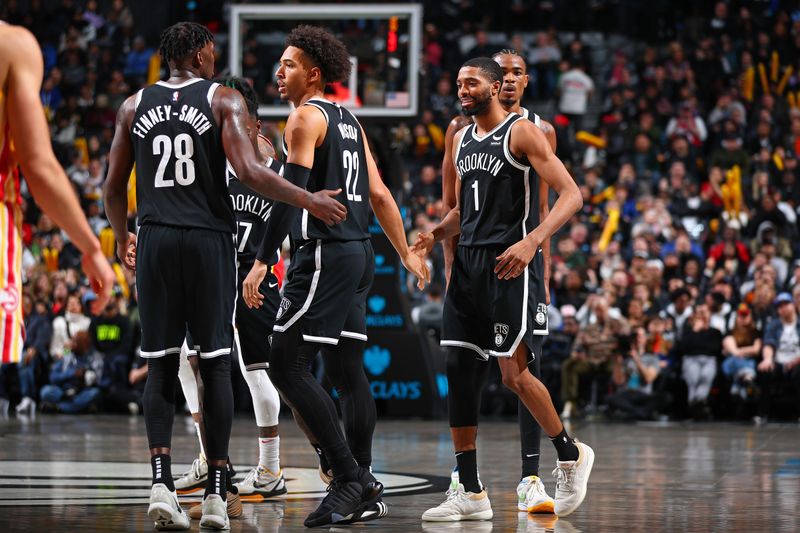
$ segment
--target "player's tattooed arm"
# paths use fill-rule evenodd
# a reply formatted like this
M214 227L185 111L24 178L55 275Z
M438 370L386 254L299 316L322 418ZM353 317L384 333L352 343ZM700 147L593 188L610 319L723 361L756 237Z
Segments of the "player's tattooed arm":
M397 205L389 190L384 183L374 160L363 128L361 128L361 134L364 142L369 181L370 204L384 232L399 255L404 267L418 279L417 285L420 290L424 289L425 284L430 281L430 272L425 260L410 250L407 242L402 218Z
M541 247L543 255L544 269L544 284L546 299L546 303L550 305L550 296L551 260L551 239L549 238L542 242ZM539 211L540 215L539 220L544 220L550 212L549 201L549 186L545 180L539 179ZM540 127L555 154L557 147L557 138L555 130L551 123L541 120Z
M540 178L556 191L558 197L552 209L539 225L524 238L504 251L497 259L495 271L499 279L511 279L520 275L531 261L540 245L582 208L582 199L577 186L562 163L555 155L550 144L542 131L529 121L521 120L513 124L511 131L510 150L517 157L526 156L533 166Z

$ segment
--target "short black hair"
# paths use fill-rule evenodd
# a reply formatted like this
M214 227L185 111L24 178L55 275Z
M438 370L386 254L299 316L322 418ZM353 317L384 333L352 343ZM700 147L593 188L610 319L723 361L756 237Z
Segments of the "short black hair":
M503 69L492 59L487 57L477 57L468 60L462 64L461 68L468 67L475 67L480 69L481 73L485 75L491 83L498 82L502 83L504 75Z
M324 83L330 83L345 80L349 78L352 66L350 59L350 54L344 44L333 35L321 27L306 25L300 25L293 29L286 38L285 45L301 49L316 67L320 69Z
M160 37L160 44L159 51L162 57L167 63L176 61L182 59L191 54L195 53L202 48L208 43L215 41L212 33L205 27L199 24L192 22L179 22L164 30Z
M246 103L248 111L251 117L256 118L258 117L258 106L259 104L257 95L249 81L243 78L234 76L228 76L215 80L222 85L236 90L241 93Z
M493 60L502 55L509 55L519 57L527 67L527 63L525 59L516 49L507 48L499 51L492 55Z

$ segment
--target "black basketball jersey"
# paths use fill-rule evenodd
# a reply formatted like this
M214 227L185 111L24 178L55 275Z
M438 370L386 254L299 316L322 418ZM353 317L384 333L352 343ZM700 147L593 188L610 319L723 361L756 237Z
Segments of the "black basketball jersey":
M524 119L516 113L509 113L507 117L490 132L483 136L477 136L475 123L466 127L457 147L454 160L457 173L461 181L460 203L461 217L461 231L459 246L509 246L519 241L539 224L538 191L538 176L527 161L520 161L512 155L509 148L511 127L516 121Z
M208 229L233 233L236 227L232 208L227 191L226 170L226 159L222 145L219 125L215 121L211 109L211 99L219 84L202 79L193 79L174 85L161 81L137 93L134 117L130 133L133 145L136 164L136 191L140 224L155 224Z
M240 267L251 267L254 263L258 253L260 244L266 232L267 224L273 204L273 200L265 197L241 183L228 162L227 169L228 190L233 207L237 226L237 257ZM283 176L283 163L272 158L268 158L265 164L276 173ZM278 255L277 253L266 262L272 266L277 263Z
M304 105L317 107L325 116L328 126L324 142L314 150L314 161L307 187L311 191L342 189L342 193L335 198L347 208L347 217L345 221L330 227L323 222L313 217L305 210L295 223L291 233L292 240L296 243L319 239L341 241L360 240L369 239L369 183L365 147L360 124L348 110L323 98L311 98Z

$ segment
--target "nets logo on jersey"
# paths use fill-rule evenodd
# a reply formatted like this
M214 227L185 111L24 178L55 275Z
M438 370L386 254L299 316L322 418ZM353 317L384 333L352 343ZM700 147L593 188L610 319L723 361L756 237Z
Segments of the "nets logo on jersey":
M503 345L507 336L509 331L509 326L506 324L496 323L494 324L495 342L496 346L499 347Z
M281 301L276 316L276 320L280 319L291 306L291 301L284 297Z
M544 325L546 320L548 311L546 303L538 303L537 307L537 311L535 315L535 321L540 325Z

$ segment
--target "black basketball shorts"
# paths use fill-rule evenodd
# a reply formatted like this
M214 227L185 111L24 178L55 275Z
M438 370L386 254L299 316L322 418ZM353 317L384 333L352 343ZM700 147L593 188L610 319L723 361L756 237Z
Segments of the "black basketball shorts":
M308 242L296 250L287 273L287 279L276 316L274 332L283 332L298 323L304 341L336 345L341 337L351 338L366 341L366 301L374 276L374 253L370 241L325 241L318 240Z
M201 357L206 358L230 354L233 344L233 322L236 299L236 255L234 235L206 229L182 228L148 224L142 226L138 235L136 276L142 331L141 356L146 358L159 357L169 354L178 354L188 329Z
M239 265L238 274L238 286L235 322L239 339L238 351L246 370L268 369L269 365L270 339L279 303L281 298L278 286L278 280L271 268L259 287L259 291L264 297L261 307L254 309L247 306L242 297L242 284L253 265ZM188 356L194 356L198 354L197 347L193 342L191 335L187 331Z
M535 346L532 336L547 334L547 310L542 279L534 274L542 271L542 266L534 263L542 263L542 253L537 253L522 275L510 280L500 280L494 272L497 262L496 257L506 249L458 246L450 281L445 299L441 345L471 349L486 360L490 356L511 357L521 342L525 343L532 352Z

